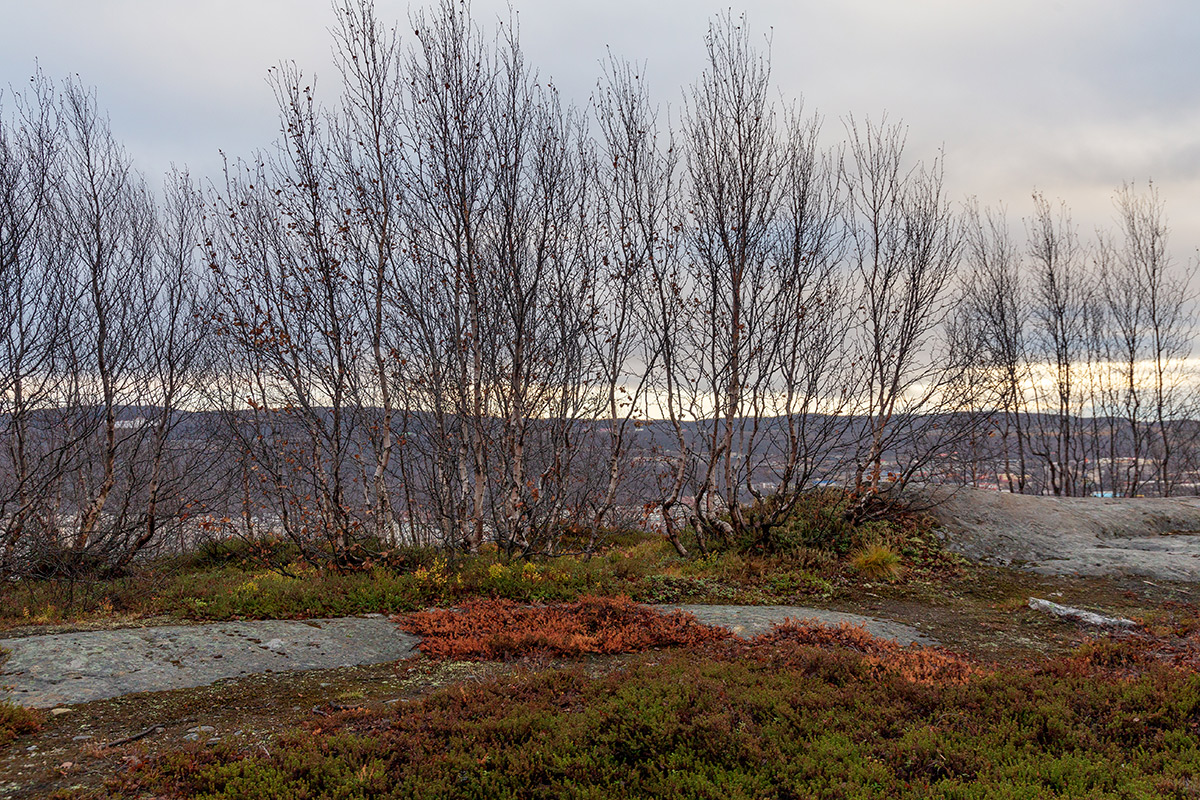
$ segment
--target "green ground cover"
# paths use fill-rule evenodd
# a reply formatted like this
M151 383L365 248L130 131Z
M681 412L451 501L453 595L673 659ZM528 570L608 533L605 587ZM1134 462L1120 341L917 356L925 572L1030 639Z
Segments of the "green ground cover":
M415 797L544 798L706 797L887 798L1196 797L1200 781L1200 613L1187 598L1191 589L1110 580L1052 579L970 565L943 551L930 524L916 517L849 527L820 504L766 539L682 558L660 537L635 533L616 537L594 555L511 559L493 550L472 554L427 550L395 551L354 573L302 565L275 544L229 542L106 579L51 582L13 581L0 588L0 626L113 623L155 616L202 620L314 617L461 607L462 620L438 612L407 618L428 628L424 665L445 658L495 658L493 677L453 681L383 707L382 701L307 717L303 708L288 721L309 720L281 737L239 748L232 739L130 752L115 763L112 753L79 754L92 771L86 788L62 789L58 797L246 799ZM974 655L882 644L859 631L819 632L788 626L748 643L645 620L654 613L614 597L649 603L823 604L929 623L937 636ZM1142 632L1079 644L1079 628L1030 612L1023 602L1031 591L1073 602L1088 601L1144 621ZM0 706L0 746L25 747L41 719L11 706ZM626 644L599 640L610 633Z
M215 800L283 798L695 798L892 798L1193 797L1200 777L1200 680L1194 672L1152 665L1134 675L1113 673L1084 654L1052 664L1001 671L969 670L945 680L923 680L911 656L892 665L850 646L822 646L778 636L751 644L723 643L691 651L656 653L598 679L580 669L529 671L475 685L449 687L389 712L350 710L294 731L265 751L242 753L223 745L190 747L147 762L115 779L103 790L71 797L191 797Z

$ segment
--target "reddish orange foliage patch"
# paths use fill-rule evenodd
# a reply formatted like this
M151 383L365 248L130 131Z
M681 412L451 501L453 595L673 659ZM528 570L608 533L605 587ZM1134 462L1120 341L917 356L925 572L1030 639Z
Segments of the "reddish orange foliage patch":
M28 709L5 702L0 702L0 749L2 749L14 739L20 736L38 732L42 726L42 713L35 710Z
M1115 631L1085 641L1072 655L1047 665L1053 672L1103 676L1107 678L1127 678L1136 677L1157 669L1180 670L1186 672L1200 672L1200 609L1195 604L1168 601L1161 604L1156 615L1136 628Z
M1063 663L1069 668L1073 666L1085 674L1099 673L1109 677L1136 677L1155 667L1195 672L1200 670L1200 638L1195 633L1179 637L1158 635L1143 630L1117 633L1087 641Z
M428 655L441 658L481 657L494 659L521 656L563 656L636 652L654 647L695 646L728 638L731 634L725 630L700 624L690 615L680 612L665 614L635 603L625 597L613 598L586 596L573 603L548 606L523 606L507 600L476 600L464 604L460 610L436 610L409 614L396 618L404 630L424 637L419 647Z
M831 627L814 622L789 620L776 626L769 632L752 639L750 644L753 649L796 645L809 647L846 649L859 653L874 673L885 672L897 675L909 681L926 685L964 683L973 676L982 674L984 670L962 657L942 649L915 645L905 646L889 640L874 637L862 627L843 623Z

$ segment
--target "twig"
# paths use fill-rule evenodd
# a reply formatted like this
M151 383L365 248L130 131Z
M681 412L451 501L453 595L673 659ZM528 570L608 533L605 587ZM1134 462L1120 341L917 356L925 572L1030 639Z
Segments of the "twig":
M105 746L110 748L119 746L139 740L157 732L164 730L164 726L160 724L155 724L130 736L106 744Z

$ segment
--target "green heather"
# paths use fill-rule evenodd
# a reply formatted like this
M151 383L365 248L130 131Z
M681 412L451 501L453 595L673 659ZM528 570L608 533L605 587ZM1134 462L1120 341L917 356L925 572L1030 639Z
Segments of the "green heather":
M451 687L388 714L352 713L321 722L324 730L288 733L269 751L240 756L231 749L194 747L148 763L111 783L104 797L193 797L214 800L285 798L760 798L1030 798L1053 797L1106 798L1193 797L1200 774L1200 677L1178 671L1156 670L1137 678L1103 680L1076 659L1059 668L1028 668L973 677L961 684L923 686L894 671L873 671L858 653L798 646L759 646L737 651L671 654L595 680L576 670L529 673L481 685Z

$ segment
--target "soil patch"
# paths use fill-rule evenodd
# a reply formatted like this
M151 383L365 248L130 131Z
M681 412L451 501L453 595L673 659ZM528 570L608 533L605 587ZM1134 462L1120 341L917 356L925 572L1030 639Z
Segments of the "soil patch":
M987 662L1027 662L1068 653L1090 638L1107 635L1107 631L1050 615L1027 606L1031 596L1108 615L1150 622L1163 616L1165 608L1194 605L1200 598L1200 589L1193 583L1153 580L1137 576L1111 576L1045 575L1018 569L972 565L963 576L935 585L878 584L832 601L829 605L841 611L884 617L913 627L944 646Z

